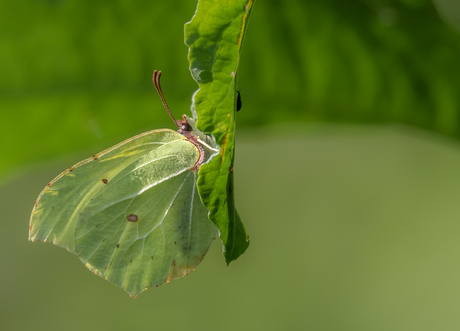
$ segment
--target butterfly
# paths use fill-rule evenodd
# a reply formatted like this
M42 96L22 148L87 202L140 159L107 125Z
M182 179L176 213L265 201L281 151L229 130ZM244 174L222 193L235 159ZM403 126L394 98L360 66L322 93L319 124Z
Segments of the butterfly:
M160 83L161 71L154 71L153 82L167 112L178 127L178 131L162 129L141 133L80 162L62 172L43 189L35 203L29 224L29 240L49 242L64 248L78 256L84 265L94 273L122 288L133 297L149 287L157 286L186 275L195 269L206 254L218 232L216 227L208 218L208 211L201 201L196 185L199 167L220 152L214 138L197 130L195 119L183 115L181 120L175 120L170 111L163 94Z

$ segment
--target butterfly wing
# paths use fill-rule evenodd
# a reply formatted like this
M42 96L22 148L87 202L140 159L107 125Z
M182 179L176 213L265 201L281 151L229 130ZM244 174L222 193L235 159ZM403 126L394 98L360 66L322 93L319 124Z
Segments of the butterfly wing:
M63 172L44 189L38 198L31 217L29 237L31 241L49 241L76 254L89 269L135 296L146 288L159 285L187 274L196 268L208 250L217 231L215 227L207 218L208 211L199 198L196 187L197 173L191 170L199 156L197 148L177 132L170 130L155 130L134 137L79 163Z

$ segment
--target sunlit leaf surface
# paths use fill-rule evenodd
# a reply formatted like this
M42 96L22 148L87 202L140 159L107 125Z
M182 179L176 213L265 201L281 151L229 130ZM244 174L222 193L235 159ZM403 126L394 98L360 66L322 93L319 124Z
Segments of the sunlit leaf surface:
M252 6L253 0L243 0L224 2L220 1L200 0L194 17L185 27L185 41L189 48L190 71L200 88L194 96L194 108L198 117L197 127L202 131L212 133L221 149L220 155L199 170L198 190L203 201L210 211L210 219L218 226L223 244L224 257L228 263L238 258L247 248L249 244L249 239L234 204L233 172L235 141L236 87L236 79L242 42Z

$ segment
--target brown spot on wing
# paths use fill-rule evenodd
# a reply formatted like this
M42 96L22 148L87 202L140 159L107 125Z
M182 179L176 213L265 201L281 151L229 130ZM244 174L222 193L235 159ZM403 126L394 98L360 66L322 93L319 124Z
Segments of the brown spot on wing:
M138 216L135 214L130 214L127 218L128 221L131 222L137 222L138 220Z

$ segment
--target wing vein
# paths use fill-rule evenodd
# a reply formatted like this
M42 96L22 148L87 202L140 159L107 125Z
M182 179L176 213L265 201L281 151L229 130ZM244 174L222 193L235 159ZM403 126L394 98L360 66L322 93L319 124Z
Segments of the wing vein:
M157 225L150 230L147 234L142 237L143 238L147 237L152 232L161 224L163 224L163 222L170 210L174 202L182 188L187 179L190 174L187 174L182 183L175 194L173 198L161 220Z

